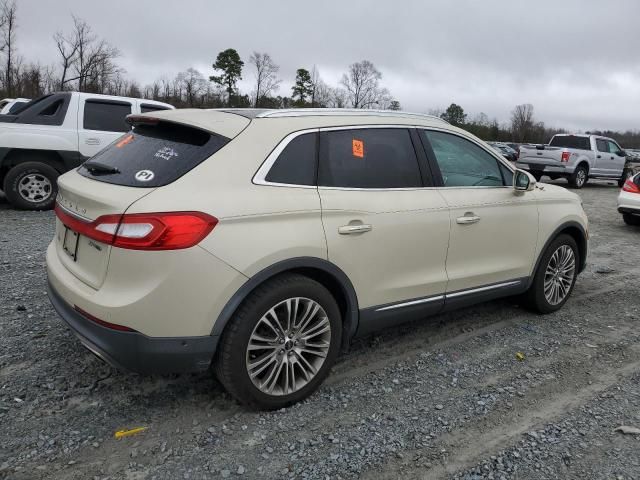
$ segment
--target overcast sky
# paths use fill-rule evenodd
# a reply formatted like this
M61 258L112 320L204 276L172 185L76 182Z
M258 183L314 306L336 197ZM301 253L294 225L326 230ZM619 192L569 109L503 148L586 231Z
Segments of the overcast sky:
M141 0L18 0L18 49L27 61L37 60L45 65L58 61L52 37L56 30L69 31L72 12L87 21L97 33L122 51L120 62L129 75L144 85L163 75L170 77L189 67L196 67L207 77L212 73L211 66L219 50L236 48L246 63L252 51L268 52L279 65L283 82L280 94L289 95L296 68L317 66L323 79L334 86L350 63L364 59L372 61L383 74L382 82L401 103L404 110L424 112L458 102L471 117L481 112L506 123L515 104L533 103L536 118L551 126L581 130L596 129L640 129L640 0L501 0L359 1L355 0L287 1ZM249 92L253 74L246 65L241 88Z

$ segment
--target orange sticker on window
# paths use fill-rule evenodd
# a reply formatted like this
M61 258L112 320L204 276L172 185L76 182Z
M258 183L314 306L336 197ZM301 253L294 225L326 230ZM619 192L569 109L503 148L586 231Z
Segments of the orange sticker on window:
M353 156L361 158L365 157L364 156L364 145L363 141L355 139L352 139L352 152Z
M135 137L131 134L129 134L126 136L116 144L117 149L118 148L121 148L126 145L132 142L134 138Z

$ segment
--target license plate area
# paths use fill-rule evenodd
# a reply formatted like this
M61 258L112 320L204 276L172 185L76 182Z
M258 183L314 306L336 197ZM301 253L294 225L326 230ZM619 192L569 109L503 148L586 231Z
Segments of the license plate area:
M62 244L63 250L74 262L77 261L78 242L79 238L79 234L75 232L69 228L65 226L64 229L63 241Z

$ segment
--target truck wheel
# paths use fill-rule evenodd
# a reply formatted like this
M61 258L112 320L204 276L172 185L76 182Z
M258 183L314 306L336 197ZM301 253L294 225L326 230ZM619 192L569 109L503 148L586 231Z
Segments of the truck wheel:
M39 162L24 162L13 167L6 175L3 188L6 196L10 204L19 209L30 210L47 210L53 208L57 193L57 179L59 172L49 165Z
M543 175L544 174L540 171L530 171L531 175L535 178L537 182L540 182L541 179Z
M618 182L618 187L622 188L627 179L631 178L633 175L633 171L629 169L625 169L622 174L621 178Z
M569 184L573 187L579 189L583 187L587 183L588 177L588 169L583 165L581 165L576 168L574 172L569 178Z

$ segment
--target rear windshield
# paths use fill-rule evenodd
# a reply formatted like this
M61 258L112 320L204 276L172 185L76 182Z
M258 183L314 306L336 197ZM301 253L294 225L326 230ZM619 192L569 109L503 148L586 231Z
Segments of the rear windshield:
M550 146L567 148L571 148L585 150L591 150L590 141L589 137L569 136L554 136L550 142Z
M81 175L103 182L125 186L142 187L157 187L169 184L185 174L208 158L230 141L227 137L191 127L167 122L161 122L155 125L138 125L79 167L78 171Z

